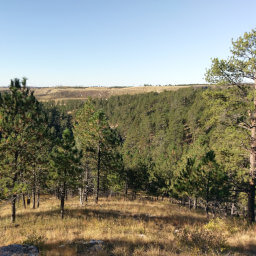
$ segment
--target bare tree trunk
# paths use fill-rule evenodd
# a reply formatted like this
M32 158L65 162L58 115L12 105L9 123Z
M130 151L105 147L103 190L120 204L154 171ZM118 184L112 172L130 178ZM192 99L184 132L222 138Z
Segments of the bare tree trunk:
M248 201L248 218L251 223L256 221L255 220L255 178L256 156L256 95L254 95L254 109L252 113L251 114L251 142L250 161L250 175L251 177L249 186ZM255 80L254 89L254 94L256 94L256 82Z
M234 202L232 202L231 207L231 216L235 215L234 214L235 209L235 205Z
M96 192L95 203L98 203L99 194L100 178L100 167L101 155L100 146L100 142L98 145L98 154L97 169L97 179Z
M16 219L16 203L17 195L15 194L13 194L12 199L12 222L14 223Z
M193 207L195 209L197 209L197 197L194 198Z

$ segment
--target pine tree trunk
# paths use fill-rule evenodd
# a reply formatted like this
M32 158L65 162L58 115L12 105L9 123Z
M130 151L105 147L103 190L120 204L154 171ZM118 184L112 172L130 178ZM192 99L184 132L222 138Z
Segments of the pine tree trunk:
M79 195L80 201L80 205L83 205L83 200L84 202L83 197L83 188L79 188Z
M22 194L23 206L25 210L26 208L26 203L25 194L23 192Z
M34 168L33 173L33 187L32 191L33 203L33 209L37 208L36 207L36 172Z
M12 201L11 199L12 207L12 214L11 219L12 217L12 222L14 223L16 219L16 205L17 195L16 193L12 195ZM16 183L18 178L17 169L18 156L18 152L16 150L15 155L15 160L14 164L15 168L15 174L13 180L13 188L15 187L15 183Z
M250 172L251 178L249 186L248 201L248 219L251 223L255 222L255 177L256 157L256 96L255 94L254 97L254 110L252 114L251 115L251 142L250 161ZM254 93L256 94L256 80L255 82L254 89Z
M61 217L63 220L64 216L64 208L65 196L66 192L65 194L66 190L66 183L64 182L62 189L60 199L61 197Z
M37 208L36 207L36 191L34 186L32 193L33 195L32 194L33 198L33 209Z
M100 143L98 146L98 154L97 169L97 179L96 192L95 203L98 203L99 193L100 173L100 164L101 158Z
M125 183L125 200L127 200L128 194L128 183L127 178L126 176Z
M37 208L39 208L40 204L40 192L38 188L37 195Z
M249 222L253 223L254 221L255 223L255 214L254 210L255 206L255 185L254 183L250 183L249 188L248 205L248 216Z
M87 203L88 199L88 169L86 169L85 176L85 184L84 195L84 199Z
M13 194L12 199L12 222L14 223L16 219L16 203L17 195L15 194Z

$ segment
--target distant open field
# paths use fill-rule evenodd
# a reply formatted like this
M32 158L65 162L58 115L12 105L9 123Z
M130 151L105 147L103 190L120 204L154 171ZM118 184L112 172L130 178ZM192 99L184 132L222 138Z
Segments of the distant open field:
M159 93L165 91L173 91L177 90L181 88L186 88L190 85L185 85L183 86L152 86L130 87L124 87L116 88L110 87L84 87L86 88L78 87L59 87L31 88L35 91L35 96L41 101L56 100L54 101L70 100L74 100L76 99L83 100L89 97L96 98L108 98L115 95L122 95L129 94L131 95L151 92L155 92ZM5 88L0 88L0 91L7 89Z

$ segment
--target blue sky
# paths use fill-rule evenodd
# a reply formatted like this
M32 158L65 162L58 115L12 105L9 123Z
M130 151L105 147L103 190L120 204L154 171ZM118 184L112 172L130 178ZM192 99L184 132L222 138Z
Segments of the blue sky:
M149 84L165 84L204 83L204 74L206 69L210 64L210 58L215 57L226 58L229 54L231 40L256 27L256 20L255 16L256 0L35 0L0 0L0 86L8 85L11 78L27 76L29 85L34 86L78 85L127 86Z

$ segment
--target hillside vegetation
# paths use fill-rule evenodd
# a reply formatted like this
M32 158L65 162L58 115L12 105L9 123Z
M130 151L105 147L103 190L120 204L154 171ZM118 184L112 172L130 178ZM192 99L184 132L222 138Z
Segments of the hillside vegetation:
M121 95L108 98L90 98L85 101L69 100L58 102L52 101L40 103L26 86L26 80L20 81L16 78L11 84L8 93L3 92L0 99L1 133L0 155L1 163L1 180L0 195L1 201L1 229L6 235L1 237L4 244L20 242L37 244L49 253L53 250L60 255L65 255L58 250L71 251L70 256L79 244L92 239L103 240L106 247L99 255L169 255L181 254L188 255L231 253L239 255L240 251L249 255L255 248L255 240L250 237L255 227L244 220L248 217L247 199L248 195L248 188L250 132L239 124L246 121L248 109L252 108L253 91L251 86L244 86L242 102L240 91L237 87L217 88L185 88L175 91L154 92L132 95ZM106 200L114 195L118 199ZM237 236L244 237L240 242Z

